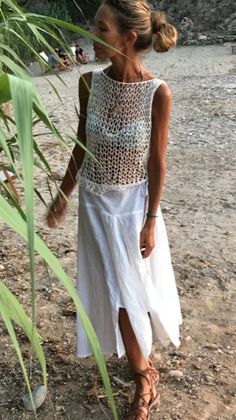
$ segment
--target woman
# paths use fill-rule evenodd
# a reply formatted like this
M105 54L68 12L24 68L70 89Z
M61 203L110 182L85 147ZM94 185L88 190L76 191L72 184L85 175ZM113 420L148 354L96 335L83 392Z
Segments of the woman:
M140 63L140 54L152 45L157 52L164 52L176 44L177 32L160 13L152 12L146 0L105 0L95 16L95 34L114 48L109 48L94 41L95 56L100 60L110 59L111 65L105 69L86 74L79 80L80 117L78 136L95 156L96 162L76 144L61 186L63 194L56 197L48 215L48 225L54 227L61 221L67 206L64 196L69 197L75 186L78 172L79 190L78 278L78 292L97 334L104 354L117 353L119 358L126 353L130 367L136 379L136 391L134 400L127 418L131 420L148 420L152 406L159 400L156 388L158 374L149 358L153 340L158 340L165 345L170 341L179 346L179 326L181 319L179 304L164 224L159 206L166 168L165 160L171 99L171 92L166 83L150 74ZM78 318L78 357L85 357L91 355L91 348ZM86 84L91 88L89 96Z

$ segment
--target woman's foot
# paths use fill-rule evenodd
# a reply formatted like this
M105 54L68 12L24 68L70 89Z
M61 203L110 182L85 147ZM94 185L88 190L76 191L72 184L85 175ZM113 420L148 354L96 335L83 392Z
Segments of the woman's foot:
M155 367L154 366L153 362L149 359L148 360L148 361L151 371L152 378L154 385L158 384L160 379L160 377L159 373Z
M131 410L125 420L149 420L150 416L150 412L153 406L159 403L159 397L158 393L156 389L156 385L159 379L158 373L154 367L151 364L150 367L140 372L135 373L136 389L134 400L131 406Z

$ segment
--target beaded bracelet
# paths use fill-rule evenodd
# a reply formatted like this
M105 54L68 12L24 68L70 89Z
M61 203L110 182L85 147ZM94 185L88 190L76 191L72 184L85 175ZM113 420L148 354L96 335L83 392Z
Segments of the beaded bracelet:
M157 218L158 216L158 215L150 213L146 213L146 217L149 218Z

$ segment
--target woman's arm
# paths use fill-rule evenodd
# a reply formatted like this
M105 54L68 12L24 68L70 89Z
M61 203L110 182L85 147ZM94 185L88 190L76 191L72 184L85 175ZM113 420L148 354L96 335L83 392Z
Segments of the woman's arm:
M149 195L148 208L147 212L155 215L159 206L161 195L163 188L166 169L166 151L168 139L168 135L169 119L171 107L171 92L169 88L166 84L162 84L156 91L153 102L152 123L152 133L150 149L150 154L148 164L148 191ZM156 221L155 217L146 218L145 223L141 232L140 243L142 254L144 258L150 255L155 245L154 236L154 229Z
M57 225L62 219L64 217L67 206L67 200L70 196L75 187L77 182L76 179L77 174L82 164L84 158L85 152L79 145L75 145L65 174L61 184L60 189L54 201L50 207L47 217L47 223L49 227L56 227ZM78 139L86 146L86 137L85 128L87 111L87 107L89 95L88 89L82 77L80 77L79 84L79 92L80 114L78 129L77 134ZM89 88L91 84L91 77L92 75L91 72L83 76Z

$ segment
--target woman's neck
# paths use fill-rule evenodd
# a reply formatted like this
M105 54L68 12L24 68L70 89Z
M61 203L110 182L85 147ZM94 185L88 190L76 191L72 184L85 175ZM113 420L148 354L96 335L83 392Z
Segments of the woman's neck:
M107 72L109 76L116 80L123 82L129 82L142 81L143 79L143 70L141 64L138 60L132 60L128 59L130 60L111 60L112 62L111 66L108 68Z

